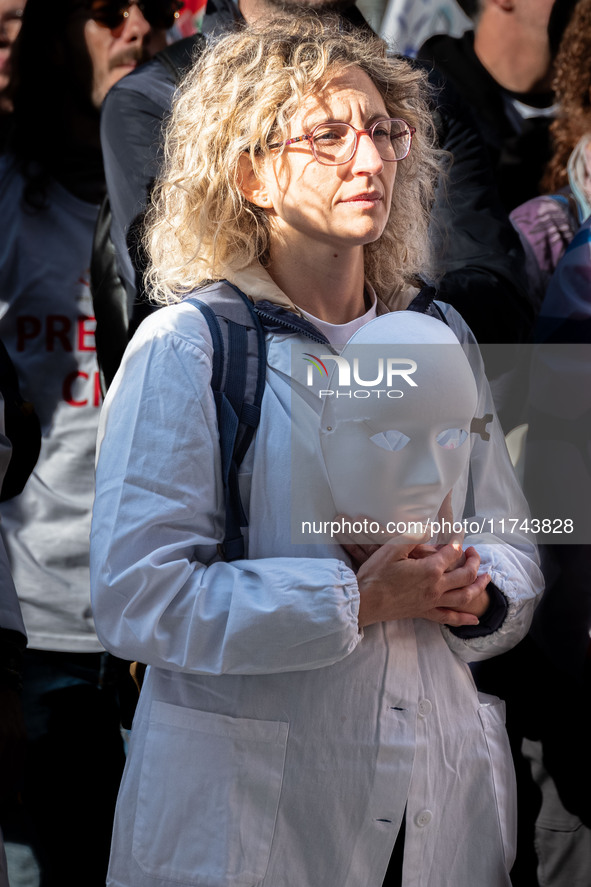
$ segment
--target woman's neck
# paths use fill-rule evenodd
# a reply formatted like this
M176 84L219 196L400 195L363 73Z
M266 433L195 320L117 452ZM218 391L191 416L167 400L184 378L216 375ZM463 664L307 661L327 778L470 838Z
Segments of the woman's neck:
M267 270L273 280L295 305L322 320L335 324L343 324L363 315L367 309L364 296L364 258L362 246L340 252L333 248L310 251L300 251L272 245Z

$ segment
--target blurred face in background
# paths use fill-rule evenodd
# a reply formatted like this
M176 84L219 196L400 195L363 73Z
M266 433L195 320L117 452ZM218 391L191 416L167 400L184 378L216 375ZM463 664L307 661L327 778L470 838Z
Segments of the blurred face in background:
M0 0L0 110L2 110L2 97L10 82L12 49L21 27L23 10L26 0Z
M139 3L134 0L128 4L115 0L87 0L73 5L68 27L68 44L74 65L90 65L90 98L94 107L99 109L110 88L120 79L166 46L166 24L169 28L174 22L174 13L179 5L172 0L152 0L148 3ZM81 58L85 48L87 59Z

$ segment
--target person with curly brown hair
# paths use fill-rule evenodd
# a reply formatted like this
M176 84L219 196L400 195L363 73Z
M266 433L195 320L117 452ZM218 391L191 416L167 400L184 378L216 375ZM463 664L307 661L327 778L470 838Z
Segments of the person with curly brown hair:
M550 128L553 145L553 154L542 181L542 188L549 193L566 186L570 179L568 165L572 154L584 137L587 142L591 133L591 1L579 0L569 24L564 34L555 63L554 93L559 103L559 113ZM587 193L587 205L591 213L591 197Z
M559 112L550 127L553 152L544 174L541 185L543 195L526 202L513 211L511 219L521 236L527 259L527 270L532 296L540 307L551 276L580 225L591 215L591 0L579 0L569 24L564 33L555 62L554 92L559 104Z

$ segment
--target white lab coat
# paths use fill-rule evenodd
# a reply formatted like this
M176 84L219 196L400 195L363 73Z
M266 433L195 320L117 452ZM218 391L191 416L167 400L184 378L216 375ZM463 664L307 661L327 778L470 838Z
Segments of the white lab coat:
M532 546L482 545L483 566L510 602L505 623L492 635L464 641L429 620L403 620L357 629L359 594L355 576L339 546L295 545L290 542L290 336L269 335L267 379L259 430L243 467L243 491L250 518L247 560L224 564L216 558L216 545L223 537L223 504L215 407L209 385L212 347L205 320L194 306L182 304L156 312L137 331L104 406L91 551L93 602L98 634L105 647L119 656L148 663L117 808L108 884L124 887L380 887L406 807L404 885L426 887L508 887L515 837L514 781L501 701L479 698L465 661L489 656L513 646L527 630L541 578ZM479 476L498 512L499 490L510 490L518 503L506 453L489 445Z

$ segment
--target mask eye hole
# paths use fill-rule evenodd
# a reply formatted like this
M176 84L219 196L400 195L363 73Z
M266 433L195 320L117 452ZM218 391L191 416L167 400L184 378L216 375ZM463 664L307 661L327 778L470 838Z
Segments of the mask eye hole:
M450 428L439 433L436 438L437 443L444 449L451 450L459 448L468 437L468 433L466 430L457 428Z
M394 452L402 450L411 439L400 431L394 430L389 430L384 432L380 432L372 436L370 439L375 445L390 452Z

